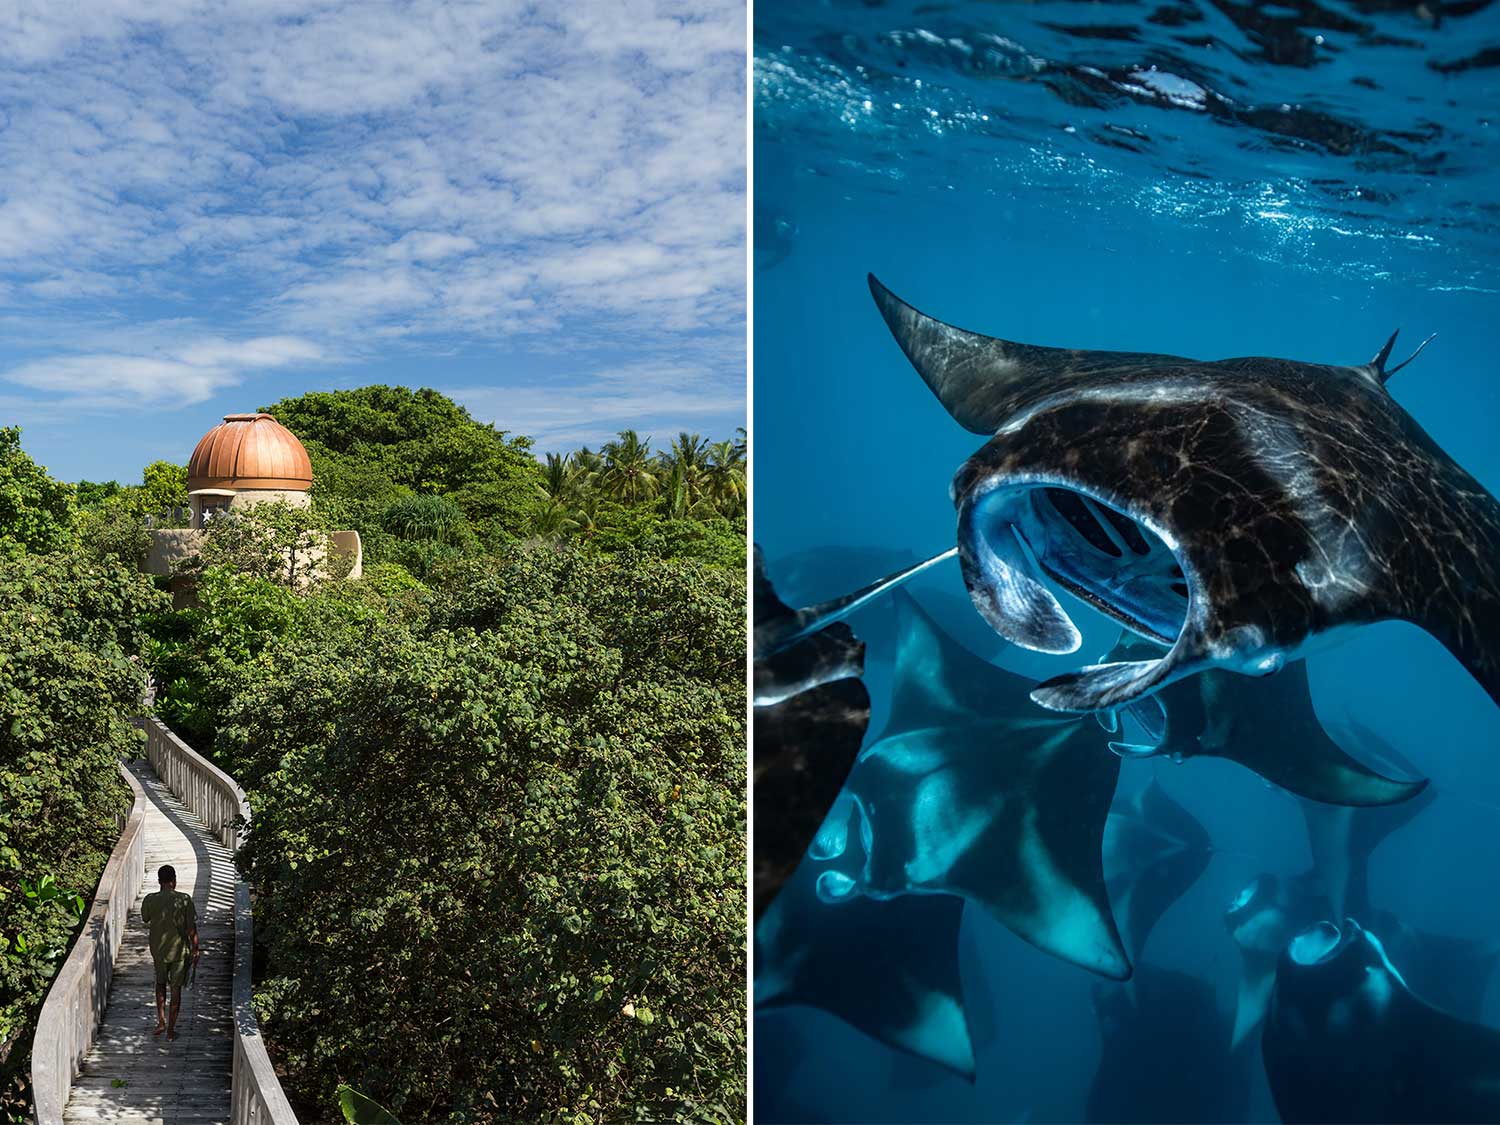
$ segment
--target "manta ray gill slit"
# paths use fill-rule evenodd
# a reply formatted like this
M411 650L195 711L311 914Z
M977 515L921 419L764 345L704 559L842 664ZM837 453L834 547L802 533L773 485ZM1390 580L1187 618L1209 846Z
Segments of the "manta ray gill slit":
M971 541L965 545L986 580L1000 614L1020 627L1016 642L1045 651L1070 651L1077 647L1077 632L1056 600L1028 575L1039 571L1061 587L1139 635L1170 647L1181 633L1190 608L1189 581L1172 547L1150 527L1094 496L1065 486L1041 484L995 489L979 500L966 526Z

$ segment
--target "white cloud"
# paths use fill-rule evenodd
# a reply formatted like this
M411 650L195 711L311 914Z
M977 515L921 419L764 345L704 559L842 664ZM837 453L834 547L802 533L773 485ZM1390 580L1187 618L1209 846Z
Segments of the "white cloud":
M655 445L665 444L680 430L696 430L708 419L741 416L746 400L742 381L719 374L712 360L699 363L642 361L599 369L576 378L560 379L545 385L463 388L451 388L447 391L480 419L535 437L539 450L556 450L584 444L596 445L614 437L620 429L635 428L656 439ZM727 432L712 434L717 440L733 436Z
M574 334L616 333L658 352L680 332L742 338L745 234L744 0L638 0L548 9L497 0L81 0L14 0L0 11L0 293L9 337L29 345L6 377L36 388L50 380L147 401L164 379L205 395L258 365L198 362L140 350L135 329L146 301L151 322L180 318L232 340L300 338L324 357L372 355L377 345L440 349L459 336L485 341L521 336L547 347ZM37 356L33 340L51 338L62 315L98 344L59 339L53 356Z
M157 405L189 405L205 401L220 389L240 383L248 374L304 363L315 363L324 358L322 349L311 341L290 337L267 337L236 341L203 336L147 354L92 353L60 355L23 363L4 372L4 378L16 384L62 397L64 403L98 407Z

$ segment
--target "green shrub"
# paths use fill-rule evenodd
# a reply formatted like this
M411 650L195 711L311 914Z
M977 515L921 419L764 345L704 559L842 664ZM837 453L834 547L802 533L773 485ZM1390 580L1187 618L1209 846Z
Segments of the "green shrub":
M20 428L0 426L0 560L18 558L27 553L46 553L63 549L71 543L74 514L74 492L72 486L53 479L20 446Z
M745 1097L744 582L738 574L624 553L614 558L522 547L459 571L416 631L390 622L277 645L274 672L230 703L219 738L255 803L257 820L241 861L257 893L257 936L267 944L268 969L256 992L266 1031L296 1097L333 1116L332 1093L346 1081L408 1120L491 1121L743 1118Z
M41 998L61 964L76 927L81 897L90 897L117 837L116 816L127 806L128 791L115 770L116 758L136 752L141 738L127 720L139 712L145 672L136 658L146 642L139 622L165 600L144 577L120 565L79 556L32 556L0 562L0 751L0 1111L19 1109L29 1062L29 1038Z

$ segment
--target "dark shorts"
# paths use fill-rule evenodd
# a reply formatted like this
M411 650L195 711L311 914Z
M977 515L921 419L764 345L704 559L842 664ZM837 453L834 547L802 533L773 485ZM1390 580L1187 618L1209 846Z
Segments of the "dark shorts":
M155 981L158 986L170 983L174 988L181 988L186 982L191 964L190 958L178 961L154 962L155 974Z

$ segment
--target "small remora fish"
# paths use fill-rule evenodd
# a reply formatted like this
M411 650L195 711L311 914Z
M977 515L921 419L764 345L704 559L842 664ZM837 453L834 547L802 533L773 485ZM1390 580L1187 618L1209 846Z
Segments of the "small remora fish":
M1093 665L1046 681L1033 691L1033 700L1055 710L1088 711L1118 706L1208 667L1268 675L1333 630L1390 619L1412 622L1441 641L1500 704L1500 503L1446 454L1386 390L1390 341L1370 363L1341 367L1257 356L1208 362L1169 355L1040 347L987 337L937 321L903 302L871 276L874 300L905 354L955 420L991 440L959 469L952 486L963 575L976 608L1003 637L1038 652L1075 652L1081 637L1051 592L1035 576L1037 569L1135 632L1171 646L1159 659Z

